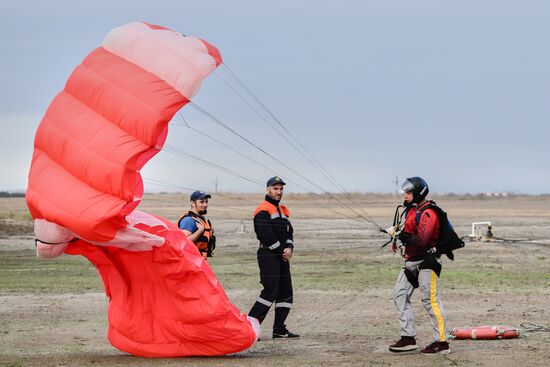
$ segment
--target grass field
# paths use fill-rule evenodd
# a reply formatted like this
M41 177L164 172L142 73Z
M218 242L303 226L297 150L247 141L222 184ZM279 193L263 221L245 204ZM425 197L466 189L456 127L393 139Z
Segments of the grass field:
M230 356L214 358L145 359L128 356L111 347L106 338L107 320L107 305L96 269L83 258L65 255L47 262L34 257L31 226L21 199L0 199L0 366L85 366L106 365L129 366L173 366L186 365L209 366L359 366L543 366L550 358L550 333L531 333L527 338L498 341L455 341L451 343L452 353L447 356L426 357L417 353L394 355L387 351L387 346L400 336L391 296L394 281L402 264L401 258L378 248L385 238L374 229L339 217L328 209L319 209L319 198L297 195L284 198L293 213L297 247L292 261L295 304L288 321L289 328L303 334L299 341L271 340L269 333L272 314L264 323L262 340L249 350ZM492 220L496 236L510 238L538 238L532 243L467 243L467 247L458 251L454 262L445 261L441 279L442 293L450 327L487 324L508 324L517 326L525 320L550 325L550 246L545 239L550 237L550 197L483 198L477 197L441 197L437 201L447 209L459 234L468 234L471 221ZM218 250L210 263L232 302L245 313L260 292L255 254L256 242L250 228L250 213L261 195L224 194L214 197L211 202L211 216L218 235ZM185 198L177 195L149 195L141 208L177 220ZM390 196L358 195L358 199L378 223L389 224L397 199ZM416 294L413 301L417 322L419 344L428 344L431 340L431 326ZM241 234L241 220L245 230Z

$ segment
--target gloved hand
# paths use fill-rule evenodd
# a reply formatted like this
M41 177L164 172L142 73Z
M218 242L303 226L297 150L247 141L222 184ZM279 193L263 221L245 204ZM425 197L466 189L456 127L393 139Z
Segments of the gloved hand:
M384 232L388 234L393 238L395 236L396 230L397 229L396 226L391 226L383 230Z
M405 232L403 231L398 234L398 239L404 244L406 244L410 239L412 235L411 233Z
M399 244L395 241L393 241L392 244L392 251L395 253L400 253L403 257L404 255L405 251L405 247L404 244Z

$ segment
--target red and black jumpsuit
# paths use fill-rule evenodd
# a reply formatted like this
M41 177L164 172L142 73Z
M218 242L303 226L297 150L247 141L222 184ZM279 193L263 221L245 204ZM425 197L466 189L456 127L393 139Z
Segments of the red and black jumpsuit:
M406 241L404 256L407 260L423 260L429 250L436 246L439 235L439 222L437 214L433 209L426 208L431 204L427 201L419 207L412 207L408 209L403 230L402 231L411 235Z
M417 280L423 306L429 315L432 323L434 339L440 342L446 341L446 316L440 295L438 274L431 268L427 268L422 265L426 259L440 263L430 253L436 245L439 237L439 221L436 211L428 207L430 203L426 202L417 207L412 207L408 209L403 232L411 236L402 236L405 247L404 252L405 264L398 277L394 289L394 301L397 312L402 336L416 337L416 325L411 303L411 297L415 288L407 276L412 277Z

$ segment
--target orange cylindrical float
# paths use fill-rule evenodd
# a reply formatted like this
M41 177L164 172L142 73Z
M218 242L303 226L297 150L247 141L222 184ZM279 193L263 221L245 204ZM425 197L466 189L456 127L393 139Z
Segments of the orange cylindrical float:
M520 330L514 327L510 326L502 326L500 325L494 326L486 325L488 326L466 327L460 327L452 329L451 336L455 339L463 339L486 340L505 339L509 339L518 338L520 335Z

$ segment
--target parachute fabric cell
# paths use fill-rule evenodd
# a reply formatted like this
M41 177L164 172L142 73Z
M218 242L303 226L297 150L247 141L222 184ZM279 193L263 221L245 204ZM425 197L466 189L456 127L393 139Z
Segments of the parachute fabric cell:
M193 245L175 225L159 217L153 217L150 226L141 222L143 229L165 239L165 244L150 251L131 251L114 247L94 246L82 240L68 246L67 253L86 256L96 267L102 278L109 301L109 324L108 337L112 344L119 349L135 355L153 357L215 355L233 353L247 348L255 342L256 335L246 315L241 314L237 308L231 304L208 264ZM136 215L146 214L135 210Z
M63 252L87 257L98 269L109 297L109 340L118 349L141 356L221 355L246 349L256 341L256 332L249 320L230 304L219 282L194 245L175 226L165 219L135 210L144 194L140 170L163 146L167 136L169 120L198 92L201 82L222 62L218 50L201 39L185 36L166 28L141 22L135 22L112 30L100 47L90 53L69 77L64 89L52 101L37 130L26 198L34 222L37 239L48 238L36 248L39 256L52 257ZM69 243L70 238L80 240Z

